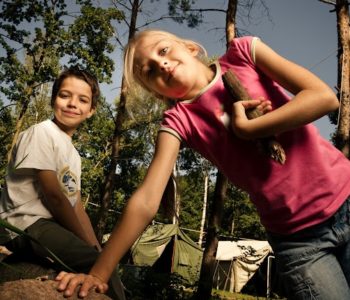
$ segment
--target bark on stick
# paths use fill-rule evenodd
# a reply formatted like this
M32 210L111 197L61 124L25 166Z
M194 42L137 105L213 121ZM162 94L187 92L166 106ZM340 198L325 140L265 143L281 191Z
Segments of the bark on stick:
M281 164L285 164L286 158L285 151L277 140L273 137L268 137L266 138L258 139L257 141L259 149L262 149L264 153L274 160ZM222 76L225 87L231 95L234 102L242 100L247 100L251 98L236 76L232 71L233 70L229 70ZM247 110L246 112L248 119L252 119L260 116L264 113L256 108L255 109Z

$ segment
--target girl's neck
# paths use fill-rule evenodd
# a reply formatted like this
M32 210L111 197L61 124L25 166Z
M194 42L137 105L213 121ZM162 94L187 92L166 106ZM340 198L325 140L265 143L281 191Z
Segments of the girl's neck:
M199 78L198 79L197 84L195 88L186 98L187 99L179 99L176 101L188 101L195 98L202 93L203 88L204 89L211 83L215 76L216 72L216 67L215 65L207 66L203 64L203 68L199 68L198 73L202 75L197 77Z

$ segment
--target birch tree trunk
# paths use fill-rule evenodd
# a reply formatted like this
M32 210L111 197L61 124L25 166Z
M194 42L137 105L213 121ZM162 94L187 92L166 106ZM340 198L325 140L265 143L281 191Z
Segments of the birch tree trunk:
M208 194L208 173L206 173L204 177L204 191L203 202L203 206L201 222L200 232L199 239L198 243L201 248L202 246L202 244L204 235L204 231L206 215L207 202Z
M177 174L177 173L176 162L173 169L172 178L169 179L172 180L173 187L173 191L172 195L169 196L174 198L172 199L174 209L174 213L172 217L172 222L173 224L177 224L179 223L178 221L180 213L180 196L178 192L177 185L177 180L176 182Z
M211 298L211 293L213 282L213 277L215 268L217 245L218 247L218 234L222 219L223 206L228 184L227 178L219 172L217 174L217 178L211 212L209 219L209 225L207 231L207 237L206 244L203 256L199 282L197 294L197 299L206 300Z

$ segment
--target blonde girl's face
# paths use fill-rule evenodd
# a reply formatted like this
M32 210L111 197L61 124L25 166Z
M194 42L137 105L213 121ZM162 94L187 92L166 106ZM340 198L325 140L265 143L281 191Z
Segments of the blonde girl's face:
M53 105L54 113L54 121L61 130L65 132L71 137L77 128L83 121L92 116L95 110L92 106L92 95L91 86L83 80L72 76L65 78L61 85Z
M202 70L208 68L195 57L198 53L198 48L194 45L186 45L165 35L158 34L141 38L135 47L134 62L134 75L150 90L167 98L184 100L193 98L208 82L203 79Z

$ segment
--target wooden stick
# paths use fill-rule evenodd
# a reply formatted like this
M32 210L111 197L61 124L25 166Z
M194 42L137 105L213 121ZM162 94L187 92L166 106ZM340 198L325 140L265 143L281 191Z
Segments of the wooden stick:
M222 77L225 87L231 95L234 102L242 100L247 100L251 99L251 98L236 76L232 71L233 70L228 70ZM278 141L273 137L268 137L257 140L258 148L263 150L268 156L281 164L285 164L286 158L285 151ZM252 119L263 115L263 112L256 108L255 109L247 110L246 112L248 119Z

